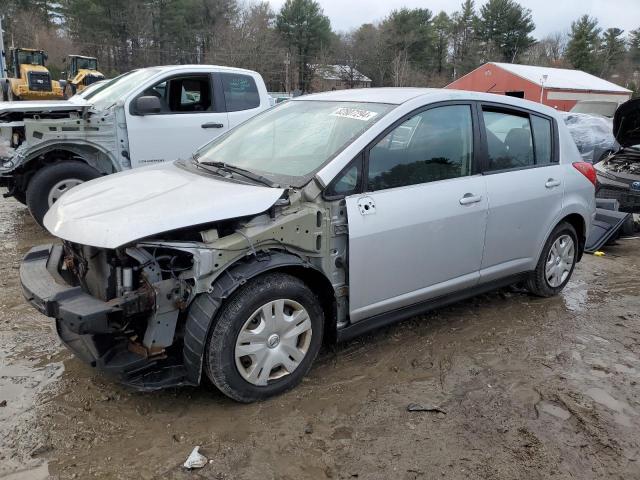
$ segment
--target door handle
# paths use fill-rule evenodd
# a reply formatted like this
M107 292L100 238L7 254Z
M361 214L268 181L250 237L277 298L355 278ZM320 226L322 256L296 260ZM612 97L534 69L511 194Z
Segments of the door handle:
M204 129L211 128L222 128L225 126L221 123L211 122L207 123L205 123L200 126Z
M545 184L545 187L549 189L552 188L562 185L560 184L562 183L558 180L551 178L549 178Z
M462 205L467 205L480 202L482 200L482 196L480 195L475 195L471 193L466 193L458 202Z

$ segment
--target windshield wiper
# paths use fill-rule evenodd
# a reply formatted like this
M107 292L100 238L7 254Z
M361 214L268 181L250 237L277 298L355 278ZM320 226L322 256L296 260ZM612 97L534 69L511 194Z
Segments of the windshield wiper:
M207 161L199 162L195 161L200 165L213 166L220 170L225 171L229 173L235 173L240 175L244 177L262 184L269 187L280 187L280 185L261 175L255 173L243 168L227 164L223 162L215 161Z

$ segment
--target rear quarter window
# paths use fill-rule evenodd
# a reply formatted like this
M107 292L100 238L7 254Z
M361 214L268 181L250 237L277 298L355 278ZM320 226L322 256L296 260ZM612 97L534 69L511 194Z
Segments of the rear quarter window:
M256 108L260 106L260 98L255 81L251 76L239 74L227 73L222 73L221 76L226 106L226 110L230 112L246 110Z

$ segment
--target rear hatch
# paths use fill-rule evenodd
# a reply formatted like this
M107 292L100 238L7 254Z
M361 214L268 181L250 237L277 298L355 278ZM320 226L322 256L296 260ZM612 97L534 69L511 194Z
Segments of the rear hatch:
M640 98L627 101L618 108L615 113L613 123L613 129L617 142L623 147L630 147L640 145Z

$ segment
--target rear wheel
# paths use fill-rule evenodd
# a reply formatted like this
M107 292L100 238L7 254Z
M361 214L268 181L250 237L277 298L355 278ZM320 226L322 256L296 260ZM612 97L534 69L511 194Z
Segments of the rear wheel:
M549 237L543 249L535 270L527 282L527 287L530 292L538 296L547 297L555 295L561 291L569 281L577 262L579 245L574 227L568 223L564 222L556 227Z
M13 91L10 85L9 84L7 91L7 101L19 101L21 97L14 95Z
M70 83L67 83L64 88L63 95L64 99L67 99L72 97L76 93L76 89L74 85Z
M238 290L222 308L210 333L206 355L206 370L209 378L223 393L235 400L246 403L267 398L281 393L297 385L310 368L320 348L322 341L324 317L317 298L305 284L295 277L280 273L268 273L252 280Z
M27 188L26 199L27 205L33 218L42 226L44 217L49 208L65 193L72 188L86 181L100 177L100 172L80 161L62 161L62 162L49 165L37 171L29 183Z

